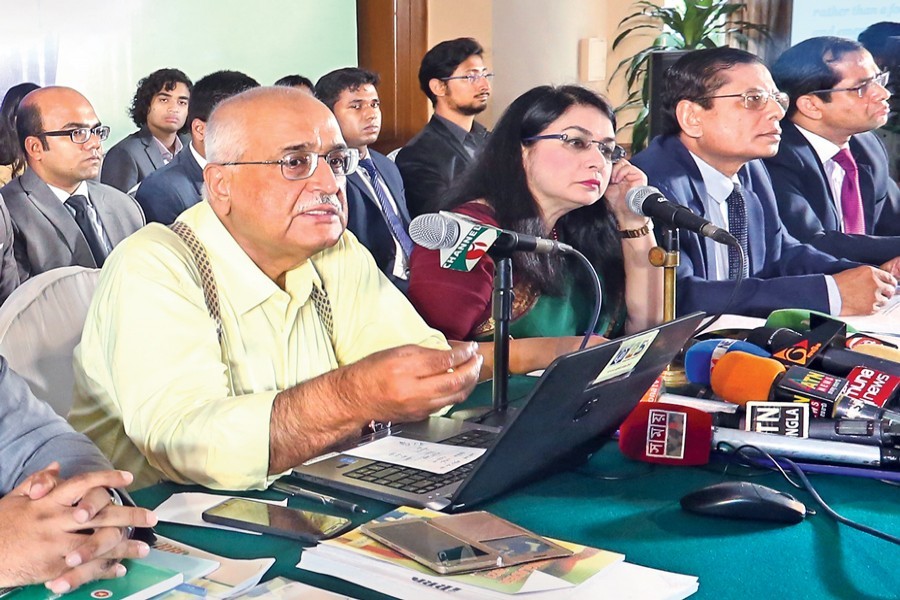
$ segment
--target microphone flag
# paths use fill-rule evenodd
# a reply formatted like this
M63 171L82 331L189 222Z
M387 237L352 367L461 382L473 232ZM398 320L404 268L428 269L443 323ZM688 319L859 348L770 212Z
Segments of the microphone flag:
M448 211L442 211L438 214L455 221L459 224L460 232L457 242L450 247L440 249L440 264L441 268L467 272L471 271L494 243L500 234L500 230L496 228Z

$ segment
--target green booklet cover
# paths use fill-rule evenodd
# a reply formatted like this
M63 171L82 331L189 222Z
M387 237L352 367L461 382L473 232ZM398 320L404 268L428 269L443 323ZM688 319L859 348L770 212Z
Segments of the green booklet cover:
M183 582L183 574L177 571L157 567L135 560L125 560L121 562L127 569L126 575L122 578L98 580L85 584L75 590L61 596L53 593L42 584L23 587L5 596L3 600L51 600L62 597L66 600L143 600L172 589Z

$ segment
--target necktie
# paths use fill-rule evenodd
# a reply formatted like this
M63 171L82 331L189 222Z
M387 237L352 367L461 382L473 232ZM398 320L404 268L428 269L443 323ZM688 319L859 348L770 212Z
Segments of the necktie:
M471 132L466 134L463 143L463 145L471 157L475 158L474 157L480 147L480 143L477 137Z
M400 216L391 203L386 194L379 175L371 158L367 158L359 160L359 165L367 172L377 199L387 223L394 237L399 243L407 258L411 255L414 245L406 229L403 224Z
M865 228L861 197L859 188L858 173L857 165L848 148L842 148L832 159L844 170L845 174L841 188L841 196L840 200L843 218L844 232L850 234L865 234Z
M729 231L737 240L743 250L745 258L743 269L744 278L749 275L749 265L750 259L748 241L747 219L744 199L739 185L735 184L733 191L726 200L728 211ZM733 246L728 246L729 279L736 279L741 268L739 251Z
M73 208L75 214L74 218L82 232L89 246L97 267L102 267L107 255L106 248L102 241L98 232L94 227L87 209L87 198L82 195L72 195L66 200L66 204Z

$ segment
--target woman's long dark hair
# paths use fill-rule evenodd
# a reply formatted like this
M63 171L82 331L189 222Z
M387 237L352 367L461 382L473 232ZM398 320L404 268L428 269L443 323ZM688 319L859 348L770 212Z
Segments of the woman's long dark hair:
M15 119L19 104L26 94L41 87L33 83L21 83L10 88L5 95L0 106L0 165L11 165L13 169L13 176L17 175L24 165L24 159L23 152L20 146L15 128Z
M540 86L525 93L515 100L503 114L490 135L478 158L466 172L458 185L448 192L447 206L454 207L474 199L484 199L494 210L500 227L535 236L546 236L537 203L528 186L523 161L523 146L535 142L521 142L526 138L538 135L572 106L593 106L608 117L615 131L616 121L613 109L606 100L589 90L576 86ZM625 277L622 247L614 217L604 201L598 200L594 204L576 209L563 216L555 225L559 239L581 251L601 275L604 283L604 305L611 308L624 300ZM565 273L575 273L578 282L588 280L581 267L563 255L524 253L514 253L513 261L515 281L526 281L546 295L559 295L564 291Z

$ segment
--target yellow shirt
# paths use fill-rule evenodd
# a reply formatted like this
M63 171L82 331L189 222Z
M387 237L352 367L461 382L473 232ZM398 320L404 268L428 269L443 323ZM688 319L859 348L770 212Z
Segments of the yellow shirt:
M224 335L221 347L203 296L199 273L189 249L169 228L150 224L120 243L106 261L87 319L81 343L75 352L75 401L69 420L77 430L85 432L118 467L135 473L135 488L166 479L224 489L262 488L268 485L269 422L273 399L279 391L365 357L377 351L406 344L448 348L442 334L428 327L402 294L381 274L367 250L347 231L337 244L287 273L283 291L258 268L234 240L205 201L179 216L204 244L217 283ZM334 344L328 335L310 297L313 281L326 290L334 313Z

